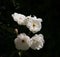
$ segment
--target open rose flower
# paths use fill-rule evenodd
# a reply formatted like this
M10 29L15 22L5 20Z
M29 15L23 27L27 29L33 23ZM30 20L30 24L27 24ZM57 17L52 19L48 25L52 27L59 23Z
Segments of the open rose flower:
M30 37L25 34L26 33L21 33L21 35L20 33L14 41L16 49L21 50L28 50L30 46Z
M44 38L42 34L35 34L31 39L31 48L35 50L39 50L43 47L44 41L44 39L42 38Z
M14 20L15 21L20 25L25 25L24 21L25 19L25 15L17 13L13 13L15 14L12 14L12 16Z
M26 23L27 29L28 27L30 31L34 33L35 33L41 30L42 26L41 24L42 20L43 19L38 18L37 20L37 17L33 16L35 17L28 16L26 19Z

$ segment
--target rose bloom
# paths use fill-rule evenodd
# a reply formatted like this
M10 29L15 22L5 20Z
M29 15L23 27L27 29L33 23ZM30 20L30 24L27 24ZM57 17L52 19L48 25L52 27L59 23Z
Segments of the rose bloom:
M34 33L35 33L41 30L42 26L41 24L42 20L41 18L36 19L38 18L35 16L34 17L28 16L26 19L26 23L27 29L28 27L30 31Z
M31 39L31 48L34 50L40 50L43 46L44 42L45 42L43 38L44 38L42 34L35 34Z
M16 49L21 50L28 50L30 46L30 37L25 34L26 33L21 33L21 35L20 33L14 41Z
M12 14L12 16L14 20L15 21L20 25L25 25L24 21L26 17L25 16L25 15L17 13L13 13L15 14Z

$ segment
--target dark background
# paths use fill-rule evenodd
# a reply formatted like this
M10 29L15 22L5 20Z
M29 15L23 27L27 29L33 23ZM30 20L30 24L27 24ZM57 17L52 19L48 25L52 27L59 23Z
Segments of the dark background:
M60 53L59 55L60 49L60 34L59 36L60 32L60 26L59 22L60 16L59 17L60 13L60 9L58 8L60 8L60 4L59 0L35 0L37 1L33 0L0 0L0 57L12 57L10 56L13 50L14 52L16 50L14 44L14 40L16 37L17 36L14 30L16 27L19 31L19 33L24 32L31 37L34 35L31 31L30 35L28 32L29 31L28 28L24 27L25 26L20 26L15 22L14 21L11 15L12 14L15 12L23 14L27 16L30 15L34 16L34 15L38 17L43 19L42 26L42 28L40 32L37 33L42 33L44 36L45 42L44 47L40 50L39 51L35 50L37 51L33 50L29 49L29 50L22 54L25 54L21 56L24 57L36 57L34 56L39 57L60 57ZM20 56L16 53L12 56L14 57L18 57Z

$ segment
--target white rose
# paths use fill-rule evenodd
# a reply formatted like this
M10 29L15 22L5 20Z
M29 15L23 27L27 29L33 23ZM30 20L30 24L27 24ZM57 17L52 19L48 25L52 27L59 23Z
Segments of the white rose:
M44 38L42 34L34 34L36 35L32 37L31 40L31 48L35 50L38 50L42 48L44 43L44 39L42 38Z
M31 17L28 16L26 19L26 25L28 29L29 27L29 30L33 32L34 33L35 33L41 30L42 26L41 23L42 21L43 20L38 18L38 20L35 16L33 17L29 16Z
M21 35L20 33L14 41L16 49L21 50L28 50L30 46L30 39L25 33L21 33Z
M15 13L13 14L12 15L12 16L14 20L15 21L20 25L25 25L24 21L26 17L24 16L26 15Z

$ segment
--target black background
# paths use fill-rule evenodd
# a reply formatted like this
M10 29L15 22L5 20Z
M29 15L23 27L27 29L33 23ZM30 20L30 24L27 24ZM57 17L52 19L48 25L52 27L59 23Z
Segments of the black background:
M60 49L60 34L59 36L60 32L60 26L59 22L60 16L59 17L60 13L60 8L59 10L60 6L60 2L57 0L0 0L0 57L10 57L11 53L16 50L14 44L14 42L13 42L16 37L16 32L15 34L14 30L16 27L19 31L19 33L24 32L31 37L34 35L31 31L30 35L28 32L29 31L28 28L27 28L23 26L19 26L16 22L15 23L11 16L11 14L13 14L15 12L23 14L27 16L30 15L34 16L34 15L38 17L43 19L42 26L42 28L40 32L38 32L38 34L41 33L44 35L45 42L44 46L41 50L37 51L38 50L35 51L30 49L24 53L22 54L25 54L21 56L23 57L27 56L25 57L36 57L34 56L39 57L60 57L59 55L60 55L59 53ZM19 57L19 56L16 52L13 57ZM21 27L22 27L24 28L22 29Z

